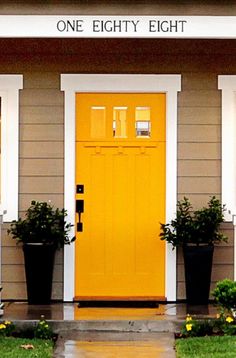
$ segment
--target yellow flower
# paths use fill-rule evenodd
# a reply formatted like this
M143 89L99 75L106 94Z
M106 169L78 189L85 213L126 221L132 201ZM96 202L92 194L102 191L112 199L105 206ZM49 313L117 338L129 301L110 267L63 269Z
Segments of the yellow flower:
M11 321L5 321L4 324L6 325L10 325L11 323Z
M188 314L186 318L187 323L188 322L192 320L192 317Z
M0 324L0 329L5 329L6 327L6 325L4 324Z
M190 323L186 324L186 327L187 331L191 331L192 329L192 324L188 324Z
M235 320L231 317L229 315L226 319L226 322L230 323L234 321Z

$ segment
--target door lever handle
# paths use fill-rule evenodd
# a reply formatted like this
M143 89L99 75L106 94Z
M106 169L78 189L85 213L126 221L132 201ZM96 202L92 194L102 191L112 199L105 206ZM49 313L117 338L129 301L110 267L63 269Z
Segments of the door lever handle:
M84 200L76 200L76 213L78 213L78 217L79 219L77 225L77 232L82 232L83 230L83 223L81 221L81 213L85 212L84 211Z
M83 213L84 211L84 200L76 200L76 212L79 213Z

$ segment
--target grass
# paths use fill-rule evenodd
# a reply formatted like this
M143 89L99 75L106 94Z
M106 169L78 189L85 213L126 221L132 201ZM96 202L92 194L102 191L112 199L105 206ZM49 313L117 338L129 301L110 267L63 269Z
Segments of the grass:
M176 340L177 358L210 358L212 357L217 358L231 358L236 357L236 336L212 336L208 337L200 337L184 339L180 339Z
M51 358L53 354L53 343L51 340L31 339L22 338L6 337L0 337L0 357L3 358L36 358L34 357L41 358ZM30 344L34 346L34 349L24 349L19 346L23 345L27 345L25 344Z

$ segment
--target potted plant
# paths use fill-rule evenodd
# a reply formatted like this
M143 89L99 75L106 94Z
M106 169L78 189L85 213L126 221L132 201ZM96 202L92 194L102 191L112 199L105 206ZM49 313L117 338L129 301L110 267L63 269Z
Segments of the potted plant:
M66 222L67 213L65 209L54 209L50 203L32 201L31 206L27 209L26 214L24 219L20 218L12 222L7 233L12 235L12 238L23 244L23 248L25 264L25 268L27 287L28 300L29 304L48 304L51 299L52 279L53 273L54 259L56 250L62 248L65 244L69 244L76 239L74 238L70 239L69 234L72 224Z
M222 241L227 241L227 237L219 231L220 225L224 220L224 214L225 208L214 195L208 203L207 206L195 211L187 197L177 203L177 211L176 218L167 224L161 224L161 231L160 236L161 240L165 240L173 245L173 248L178 247L182 247L183 251L185 271L186 295L188 303L195 304L207 304L209 296L214 245Z

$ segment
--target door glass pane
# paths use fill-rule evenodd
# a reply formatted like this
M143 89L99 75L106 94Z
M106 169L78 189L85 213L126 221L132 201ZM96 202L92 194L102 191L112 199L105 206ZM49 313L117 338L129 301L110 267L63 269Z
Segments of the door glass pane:
M136 107L135 114L135 121L136 133L136 137L150 137L151 135L151 126L150 107Z
M104 106L98 107L95 106L91 107L91 130L90 132L91 138L104 138L106 134L106 109Z
M127 121L126 123L127 115L127 107L114 107L113 110L113 137L120 138L125 138L127 135Z

